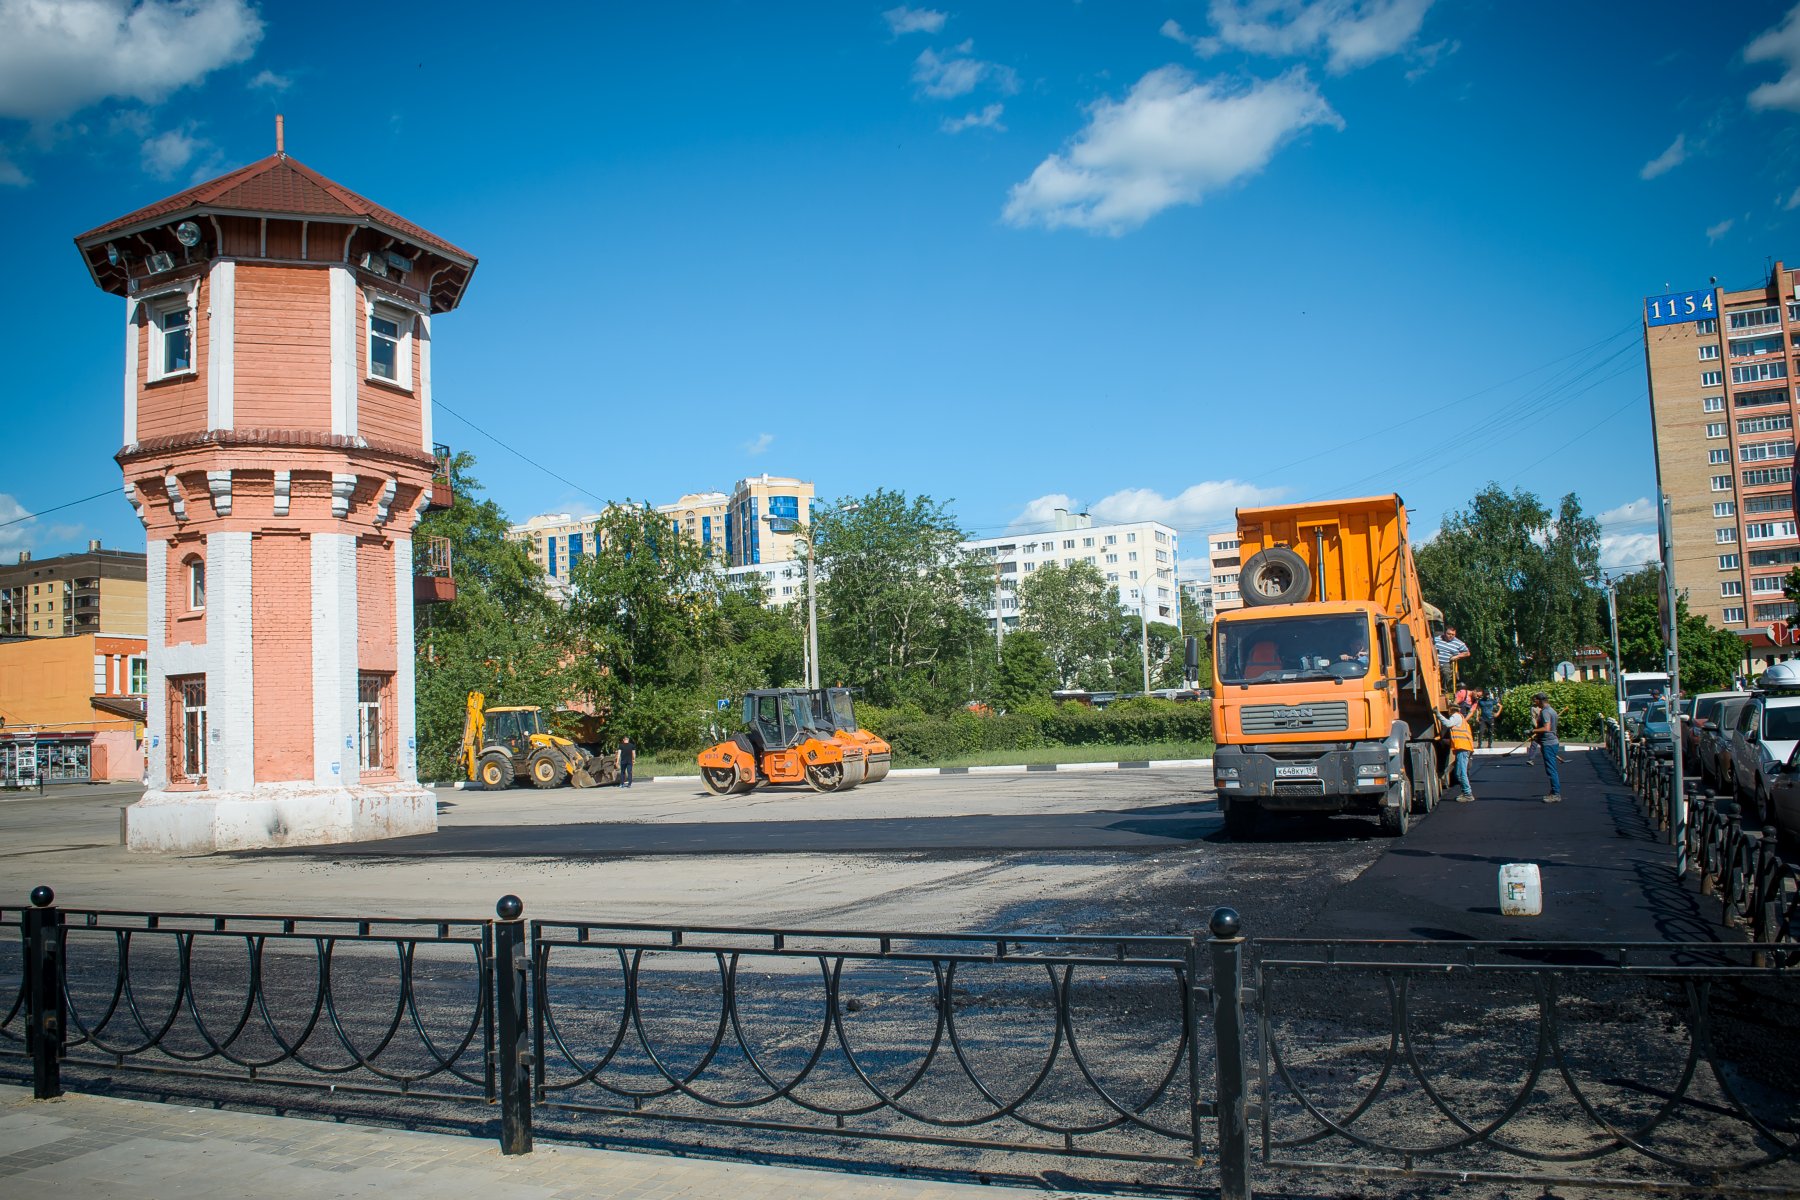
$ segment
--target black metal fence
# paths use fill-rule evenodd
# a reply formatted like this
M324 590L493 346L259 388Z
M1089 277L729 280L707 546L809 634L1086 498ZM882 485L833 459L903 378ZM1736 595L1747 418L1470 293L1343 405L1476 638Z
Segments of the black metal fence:
M1800 866L1783 856L1776 827L1758 824L1733 795L1720 795L1693 779L1682 781L1680 793L1686 800L1679 822L1675 802L1677 790L1671 759L1656 756L1644 742L1627 740L1617 722L1608 722L1605 747L1629 787L1639 797L1653 826L1678 845L1681 870L1696 873L1701 893L1719 900L1723 925L1743 931L1753 942L1770 945L1800 941Z
M1085 1161L1109 1181L1215 1182L1224 1197L1249 1197L1253 1178L1322 1173L1727 1192L1800 1191L1800 1032L1793 1029L1797 951L1752 945L1249 941L1231 909L1216 910L1208 934L1185 937L1093 937L680 927L525 919L516 896L502 899L495 922L331 919L62 911L44 887L25 911L0 910L0 928L18 930L17 992L0 1027L0 1060L27 1061L37 1096L61 1094L64 1068L176 1072L205 1081L272 1083L497 1106L503 1151L531 1151L534 1115L595 1137L628 1125L699 1128L710 1146L752 1135L818 1144L957 1147L986 1161L1019 1154Z

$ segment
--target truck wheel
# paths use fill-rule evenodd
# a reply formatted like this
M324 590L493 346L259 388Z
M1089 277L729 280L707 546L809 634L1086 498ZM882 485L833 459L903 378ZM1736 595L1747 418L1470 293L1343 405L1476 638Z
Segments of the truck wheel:
M541 789L554 788L561 782L561 763L558 756L549 751L539 751L528 760L528 772L533 786Z
M1258 811L1257 806L1241 802L1234 803L1224 799L1220 801L1225 830L1228 836L1234 840L1245 840L1251 837L1256 829Z
M1399 796L1399 803L1395 805L1382 805L1379 818L1381 829L1384 835L1403 838L1410 828L1414 785L1410 778L1403 776L1398 784Z
M1254 554L1244 563L1240 573L1240 594L1243 604L1247 607L1305 602L1311 594L1312 582L1309 569L1303 559L1290 548L1277 546L1267 548Z
M511 763L505 755L495 752L482 755L478 762L476 776L484 789L501 789L511 785L513 774Z

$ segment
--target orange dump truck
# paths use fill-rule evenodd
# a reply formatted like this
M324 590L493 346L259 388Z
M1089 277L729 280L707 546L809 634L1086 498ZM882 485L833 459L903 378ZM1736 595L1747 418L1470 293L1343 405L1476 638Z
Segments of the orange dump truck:
M1253 829L1259 813L1374 813L1387 833L1403 836L1414 814L1436 806L1448 747L1441 720L1446 698L1433 644L1442 616L1423 599L1408 536L1406 509L1397 495L1238 510L1243 608L1218 614L1212 629L1214 668L1215 782L1228 833L1241 836Z

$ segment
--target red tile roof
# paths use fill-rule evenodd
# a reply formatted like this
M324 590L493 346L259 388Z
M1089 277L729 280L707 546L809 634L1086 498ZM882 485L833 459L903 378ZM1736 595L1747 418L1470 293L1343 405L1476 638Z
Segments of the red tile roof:
M233 210L243 212L367 220L426 248L473 265L474 256L279 152L213 180L198 185L84 233L75 240L81 246L116 232L154 222L159 218L197 209Z

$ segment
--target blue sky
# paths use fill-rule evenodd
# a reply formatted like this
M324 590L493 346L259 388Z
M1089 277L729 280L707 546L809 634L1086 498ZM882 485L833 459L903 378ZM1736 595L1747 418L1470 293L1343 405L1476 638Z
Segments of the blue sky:
M479 456L478 476L514 519L628 498L659 502L765 471L814 479L825 497L892 487L947 500L974 534L998 533L1068 503L1104 517L1158 517L1186 533L1189 563L1238 502L1400 490L1424 533L1491 479L1609 512L1608 563L1642 560L1653 475L1638 313L1646 293L1760 283L1770 258L1800 259L1800 18L1780 4L1545 5L1417 0L1165 0L1159 3L474 5L0 0L0 200L15 285L0 302L9 332L0 521L117 487L118 302L90 284L69 239L87 228L268 153L282 111L291 155L479 255L467 301L434 329L438 436ZM110 497L0 528L0 554L137 543L142 535L122 498Z

